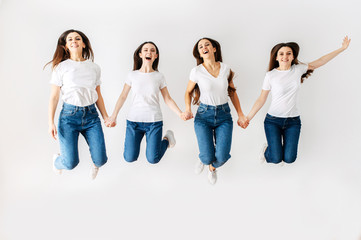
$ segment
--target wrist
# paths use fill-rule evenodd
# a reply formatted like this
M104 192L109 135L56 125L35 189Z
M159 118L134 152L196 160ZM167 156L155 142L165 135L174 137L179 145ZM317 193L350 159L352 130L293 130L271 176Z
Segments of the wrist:
M239 113L238 116L240 118L242 118L246 116L242 113Z

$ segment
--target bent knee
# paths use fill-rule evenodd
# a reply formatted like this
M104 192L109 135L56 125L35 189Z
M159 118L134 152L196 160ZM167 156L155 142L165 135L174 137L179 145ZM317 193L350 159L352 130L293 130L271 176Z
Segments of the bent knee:
M96 165L94 166L100 167L104 165L107 161L107 157L97 160L93 160L93 163Z
M269 157L265 156L267 162L270 163L278 164L278 163L282 162L282 156L278 155L271 155L267 156Z
M73 169L78 165L79 161L64 161L64 162L63 164L66 170L71 170Z
M137 161L137 158L128 157L124 156L124 159L125 161L130 163L133 162Z
M152 164L157 164L160 160L160 158L156 156L147 156L147 161Z
M284 162L288 163L292 163L295 162L295 161L297 157L297 155L293 155L295 156L285 156L284 158Z

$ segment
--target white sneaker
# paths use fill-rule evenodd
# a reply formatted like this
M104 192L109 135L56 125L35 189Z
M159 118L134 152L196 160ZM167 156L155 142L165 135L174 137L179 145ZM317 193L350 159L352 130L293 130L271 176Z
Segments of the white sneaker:
M208 176L209 182L213 185L216 183L217 179L217 170L211 171L209 170Z
M60 156L60 154L54 154L53 157L53 170L57 175L61 175L62 173L62 169L57 169L55 166L55 162L58 156Z
M99 168L93 165L91 168L90 174L89 174L91 179L94 180L96 177L98 173L99 169Z
M265 155L265 152L268 146L267 143L264 143L261 150L259 156L259 158L262 164L263 163L266 161Z
M165 139L166 137L169 143L168 148L171 148L175 146L176 142L173 131L169 130L168 129L164 137Z
M201 161L197 161L197 164L196 162L194 170L196 174L200 174L203 170L204 169L204 165Z

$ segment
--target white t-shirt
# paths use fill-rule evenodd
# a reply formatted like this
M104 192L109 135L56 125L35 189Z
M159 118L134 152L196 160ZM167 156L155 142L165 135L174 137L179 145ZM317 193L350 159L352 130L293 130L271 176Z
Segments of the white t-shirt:
M166 86L166 82L163 74L157 71L152 72L148 73L143 73L138 70L129 73L126 79L125 84L131 86L131 90L133 94L133 98L129 113L128 112L127 120L135 122L153 122L162 121L162 114L159 102L159 96L160 90Z
M272 116L285 118L290 117L295 117L300 115L296 105L297 103L298 94L301 83L301 76L308 71L308 65L304 64L293 64L289 70L280 70L274 69L266 73L262 89L265 90L270 90L272 98L271 105L268 112Z
M220 69L219 74L216 78L212 76L202 64L195 67L191 70L190 76L190 80L198 84L200 91L200 102L204 104L215 106L224 104L228 102L228 77L230 73L230 68L224 63L220 62Z
M96 64L90 60L82 61L76 61L68 59L60 63L59 63L53 71L52 76L50 83L61 87L62 96L62 100L66 103L73 105L82 107L91 105L95 103L98 99L98 95L96 91L96 87L101 84L100 78L101 72L100 67Z

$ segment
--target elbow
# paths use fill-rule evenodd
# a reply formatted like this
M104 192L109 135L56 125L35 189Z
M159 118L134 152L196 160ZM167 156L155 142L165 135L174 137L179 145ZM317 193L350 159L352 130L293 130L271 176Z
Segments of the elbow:
M50 102L53 103L58 103L59 99L59 95L54 95L50 97Z
M186 99L191 99L191 95L192 97L191 92L186 91L185 96Z

